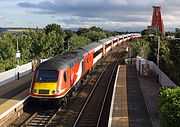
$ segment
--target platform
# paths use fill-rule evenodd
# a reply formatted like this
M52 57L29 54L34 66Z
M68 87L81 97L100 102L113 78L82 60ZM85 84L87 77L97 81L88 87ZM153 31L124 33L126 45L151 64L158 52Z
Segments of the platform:
M0 126L2 126L4 122L8 121L12 116L17 115L18 115L19 110L21 110L22 106L23 106L25 101L29 98L29 94L28 93L31 81L32 75L32 73L30 73L22 77L18 80L11 81L11 82L4 85L0 86Z
M141 85L140 85L138 77L137 72L134 65L120 65L118 68L117 72L116 79L114 87L114 91L112 99L108 126L111 127L153 127L152 120L146 104L144 98L143 93L145 93L141 91Z

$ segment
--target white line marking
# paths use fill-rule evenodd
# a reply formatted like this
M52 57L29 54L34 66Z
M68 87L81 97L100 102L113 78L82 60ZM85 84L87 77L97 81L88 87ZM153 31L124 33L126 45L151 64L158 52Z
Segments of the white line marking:
M116 75L116 77L114 85L113 94L111 102L110 115L108 123L108 127L111 127L112 121L113 109L115 96L116 88L118 75L119 73L120 66L119 64L118 69Z

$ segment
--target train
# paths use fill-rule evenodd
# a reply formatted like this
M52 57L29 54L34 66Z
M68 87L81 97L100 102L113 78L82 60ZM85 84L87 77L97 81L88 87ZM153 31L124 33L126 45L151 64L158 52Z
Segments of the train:
M64 101L67 100L78 87L82 80L86 77L97 62L116 46L128 40L136 38L142 36L138 33L132 33L130 34L118 35L116 36L100 40L96 42L93 42L88 45L83 46L64 55L62 55L56 56L44 62L37 66L34 73L31 84L30 89L30 95L32 98L43 99L60 99Z

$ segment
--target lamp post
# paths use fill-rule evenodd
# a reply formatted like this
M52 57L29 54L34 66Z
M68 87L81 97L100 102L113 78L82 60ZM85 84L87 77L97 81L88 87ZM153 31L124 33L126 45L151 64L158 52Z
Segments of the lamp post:
M157 51L158 49L157 54L157 65L159 68L159 56L160 44L160 37L159 36L155 36L158 38L158 47Z
M17 50L16 54L17 66L19 66L19 62L20 56L21 54L19 50L18 38L17 36L16 42Z
M160 36L154 35L155 34L151 34L149 35L145 35L148 37L156 37L158 42L156 43L158 43L157 50L157 54L156 59L157 57L156 63L159 68L159 61L160 47Z
M19 40L18 42L19 37L17 36L16 40L16 44L17 50L16 54L17 66L19 66L19 62L21 55L19 48ZM27 35L22 34L20 37L24 36L27 37Z

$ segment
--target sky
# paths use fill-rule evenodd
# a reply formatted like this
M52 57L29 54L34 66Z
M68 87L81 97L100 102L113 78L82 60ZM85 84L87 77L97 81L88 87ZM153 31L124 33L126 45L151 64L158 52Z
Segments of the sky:
M173 31L175 28L180 26L180 0L0 0L0 27L23 27L30 28L28 27L34 28L38 27L39 28L44 28L48 24L52 23L56 23L60 24L64 28L70 28L89 27L94 26L101 27L105 29L114 30L126 30L126 31L146 29L151 23L152 16L153 10L152 5L161 6L161 11L166 32L167 31Z

